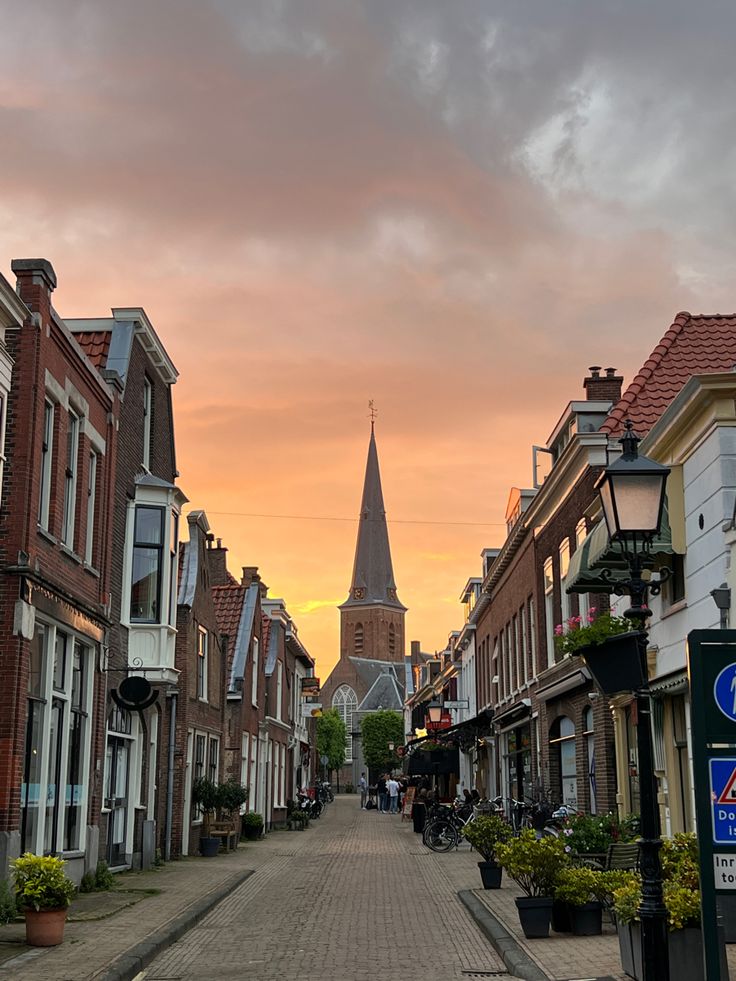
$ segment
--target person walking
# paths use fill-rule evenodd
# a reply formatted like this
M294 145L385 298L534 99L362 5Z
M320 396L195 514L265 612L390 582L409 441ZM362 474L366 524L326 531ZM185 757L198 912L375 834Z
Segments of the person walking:
M377 782L377 788L379 805L379 813L386 813L387 809L387 789L386 776L381 774Z
M390 803L390 813L394 814L398 814L398 806L399 784L393 777L390 777L387 783L387 787Z
M368 785L366 779L365 773L363 772L360 777L359 781L360 799L360 803L361 809L365 809L367 799Z

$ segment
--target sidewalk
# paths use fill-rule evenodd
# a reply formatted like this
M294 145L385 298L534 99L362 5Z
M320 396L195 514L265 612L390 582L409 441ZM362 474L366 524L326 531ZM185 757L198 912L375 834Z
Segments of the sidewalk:
M11 978L15 981L123 981L134 977L157 952L172 943L255 871L278 856L298 853L311 839L308 833L273 832L264 841L241 843L236 851L210 859L186 858L144 873L126 873L116 878L116 889L108 893L93 893L80 896L71 906L63 945L52 948L29 948L25 946L25 927L21 922L0 927L0 981Z

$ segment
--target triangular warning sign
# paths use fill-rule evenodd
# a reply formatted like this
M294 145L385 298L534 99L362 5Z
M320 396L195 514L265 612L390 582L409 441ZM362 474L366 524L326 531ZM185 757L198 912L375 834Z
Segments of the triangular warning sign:
M736 804L736 768L734 768L724 787L723 791L717 799L717 803L722 804Z

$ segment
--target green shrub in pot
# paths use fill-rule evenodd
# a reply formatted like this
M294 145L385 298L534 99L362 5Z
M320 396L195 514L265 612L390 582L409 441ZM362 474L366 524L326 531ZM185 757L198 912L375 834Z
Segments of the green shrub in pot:
M246 838L254 840L260 837L263 832L264 823L261 815L254 812L247 812L242 816L241 823L242 834Z
M486 862L496 862L496 850L499 845L510 840L512 836L512 829L508 823L496 815L480 815L462 829L462 836L476 849Z
M12 862L14 874L16 903L19 909L29 909L38 911L65 909L69 906L76 892L74 884L64 873L65 861L51 856L39 856L27 853Z
M497 846L496 851L497 860L528 897L533 898L554 896L558 875L570 862L563 839L551 837L537 839L534 831L528 829L521 832L519 836Z

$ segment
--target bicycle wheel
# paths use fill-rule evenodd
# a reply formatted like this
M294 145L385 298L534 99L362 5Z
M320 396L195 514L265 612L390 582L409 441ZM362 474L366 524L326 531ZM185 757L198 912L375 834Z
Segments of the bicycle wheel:
M441 820L433 822L426 830L425 839L425 844L432 850L436 852L445 852L458 845L458 836L456 828L451 822Z

